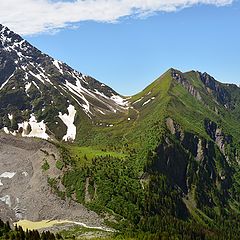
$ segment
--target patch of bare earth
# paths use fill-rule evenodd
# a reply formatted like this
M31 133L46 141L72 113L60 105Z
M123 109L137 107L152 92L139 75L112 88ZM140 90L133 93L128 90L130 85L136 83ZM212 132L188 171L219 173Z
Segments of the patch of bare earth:
M80 222L93 227L99 227L103 226L103 220L95 213L88 210L82 205L70 200L66 201L60 199L52 190L48 183L48 177L55 178L61 175L61 171L56 168L56 161L59 157L59 153L56 147L52 144L46 141L38 139L16 137L2 133L0 133L0 176L3 174L11 177L12 178L4 177L0 178L0 218L5 221L8 220L12 223L24 219L32 221L50 220L54 219L59 220L66 220ZM44 171L42 168L44 161L47 161L50 167L48 170Z

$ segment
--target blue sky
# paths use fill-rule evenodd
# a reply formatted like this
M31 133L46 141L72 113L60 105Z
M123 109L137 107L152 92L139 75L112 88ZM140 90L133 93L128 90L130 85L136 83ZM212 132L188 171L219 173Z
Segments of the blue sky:
M197 70L209 73L222 82L230 82L240 84L240 78L238 72L240 68L240 3L235 0L232 4L224 6L206 5L196 5L180 10L151 12L151 16L147 16L139 18L138 16L127 16L118 18L116 23L89 21L83 21L75 22L73 27L63 27L59 30L49 33L44 33L40 32L34 35L26 33L24 36L28 41L46 53L68 64L79 71L92 76L110 86L122 95L130 95L140 91L169 68L173 67L182 71Z

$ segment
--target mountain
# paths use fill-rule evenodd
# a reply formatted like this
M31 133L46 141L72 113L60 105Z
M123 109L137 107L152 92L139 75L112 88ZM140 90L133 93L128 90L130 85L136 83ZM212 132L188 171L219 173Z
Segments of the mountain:
M74 70L67 65L48 56L29 44L18 35L12 32L7 28L0 25L0 106L1 110L0 123L0 128L14 135L33 136L49 139L54 138L68 140L75 140L77 132L73 121L78 118L83 118L90 123L92 119L105 114L114 115L125 111L127 103L123 98L112 89L92 78Z
M94 125L88 135L79 140L80 146L68 147L69 152L75 165L72 170L65 174L63 181L67 193L71 192L77 196L76 200L89 206L96 211L107 211L115 214L116 219L133 224L132 228L150 234L150 238L157 239L161 237L172 236L182 239L238 239L240 210L240 144L239 140L240 132L240 88L233 84L222 84L206 73L194 71L183 73L174 69L170 69L141 92L128 99L128 113L123 120L115 120L111 130ZM93 153L96 148L102 150L94 156L89 153L89 145ZM116 156L116 152L126 156ZM144 239L141 235L136 238ZM75 183L72 179L79 179ZM88 146L87 150L82 146ZM86 182L88 187L86 192Z
M47 168L45 174L49 173L48 181L53 191L63 199L80 203L101 215L109 225L124 234L124 238L155 239L239 239L240 196L240 89L237 85L221 83L208 74L196 71L184 72L174 69L170 69L139 93L130 97L121 96L113 90L89 76L85 76L63 63L45 55L5 27L0 26L0 126L7 134L19 136L36 137L51 140L59 150L59 158L55 161L61 172L57 175L52 176Z

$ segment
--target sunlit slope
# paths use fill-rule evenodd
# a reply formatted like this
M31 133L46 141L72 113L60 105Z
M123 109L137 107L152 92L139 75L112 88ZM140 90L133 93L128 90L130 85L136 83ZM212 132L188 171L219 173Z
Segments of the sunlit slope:
M151 221L160 221L162 215L196 222L214 228L219 226L218 224L226 219L233 224L233 232L237 229L235 220L239 213L239 192L240 188L239 169L239 143L240 127L238 114L240 93L238 86L223 84L218 82L208 75L193 71L186 73L182 73L178 70L170 69L140 93L128 99L128 111L116 119L107 118L111 126L105 127L95 123L91 129L92 135L85 141L84 136L81 142L92 146L87 148L85 159L82 153L86 150L76 147L72 150L76 156L76 170L67 173L64 179L68 191L76 191L77 200L86 203L97 211L110 211L118 219L124 218L142 229L148 230L158 226L151 225ZM78 183L74 182L78 175ZM89 188L86 192L86 183Z

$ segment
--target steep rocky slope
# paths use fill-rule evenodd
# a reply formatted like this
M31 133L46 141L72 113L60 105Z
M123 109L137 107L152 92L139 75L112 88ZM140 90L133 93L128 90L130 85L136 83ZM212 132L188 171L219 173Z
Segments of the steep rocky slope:
M0 117L0 127L7 133L40 137L46 139L54 138L68 140L75 140L77 133L75 121L78 117L84 122L91 123L92 119L103 116L107 114L117 115L125 111L127 101L110 88L94 79L74 70L67 65L44 54L19 36L0 24L0 106L1 110Z
M18 138L2 133L0 135L0 213L1 219L11 221L11 223L16 222L23 219L27 219L33 221L50 220L54 219L59 220L67 220L84 224L91 227L99 227L103 226L103 220L95 213L88 210L83 206L72 201L67 202L61 199L61 195L58 196L54 194L49 184L49 179L58 178L62 175L61 169L57 168L57 162L61 161L60 153L55 146L47 142L40 140ZM65 189L62 185L62 191Z

